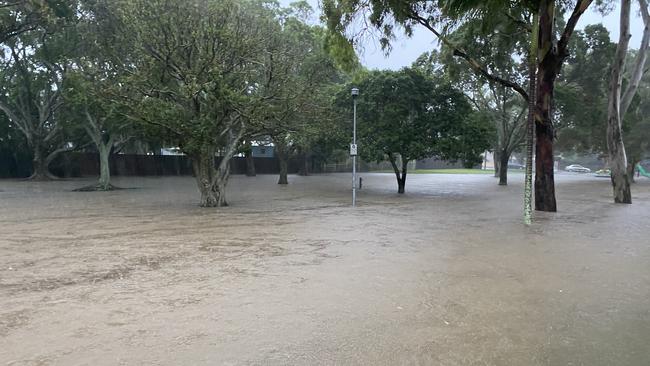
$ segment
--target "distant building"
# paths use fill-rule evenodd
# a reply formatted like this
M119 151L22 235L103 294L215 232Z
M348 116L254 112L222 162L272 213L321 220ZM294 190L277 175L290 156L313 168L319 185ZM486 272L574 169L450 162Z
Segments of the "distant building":
M252 157L269 158L273 158L274 156L274 146L270 146L267 145L263 146L252 146Z
M161 148L160 150L160 154L162 155L166 155L181 156L186 154L182 153L179 147L169 147L167 148Z

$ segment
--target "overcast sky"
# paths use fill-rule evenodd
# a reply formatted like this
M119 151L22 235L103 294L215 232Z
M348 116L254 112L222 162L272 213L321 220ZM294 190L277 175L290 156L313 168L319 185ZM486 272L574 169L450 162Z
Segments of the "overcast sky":
M377 40L368 39L363 46L364 50L359 55L363 64L368 68L387 69L397 69L409 65L422 53L437 47L437 43L434 36L428 31L421 27L417 27L414 32L413 36L409 38L402 36L393 42L393 49L390 55L386 58L381 50ZM601 23L610 31L610 36L614 42L618 41L619 28L618 21L620 10L620 5L609 14L604 16L597 12L592 5L591 9L586 12L581 18L577 26L578 29L582 29L587 25ZM638 6L636 2L633 2L633 14L631 24L631 32L632 36L629 47L638 48L641 40L641 36L643 29L643 23L638 12ZM307 0L317 11L317 15L321 15L318 6L318 0ZM280 4L287 5L295 0L280 0Z

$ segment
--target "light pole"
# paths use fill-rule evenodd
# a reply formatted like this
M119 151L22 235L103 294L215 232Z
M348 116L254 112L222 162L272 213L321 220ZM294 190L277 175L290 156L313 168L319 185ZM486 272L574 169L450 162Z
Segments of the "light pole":
M350 154L352 157L352 165L353 163L352 172L352 206L355 207L356 205L356 158L357 154L356 133L356 117L357 97L359 94L359 89L355 87L351 89L351 93L353 100L353 139L352 143L350 147Z

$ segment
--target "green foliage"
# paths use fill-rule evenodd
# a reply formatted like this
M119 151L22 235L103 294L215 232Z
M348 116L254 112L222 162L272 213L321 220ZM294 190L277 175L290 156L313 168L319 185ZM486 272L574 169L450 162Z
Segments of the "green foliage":
M5 43L22 34L35 31L47 31L51 32L62 23L74 17L74 1L70 0L2 0L0 3L0 43Z
M650 75L645 75L642 79L636 94L623 122L623 131L626 151L629 163L635 163L650 158Z
M264 57L263 48L264 40L273 30L268 12L260 3L231 1L214 1L206 0L190 2L132 0L123 1L117 9L124 28L122 33L138 52L133 61L135 70L128 81L128 87L134 90L142 98L133 100L134 118L156 128L151 130L164 134L164 139L178 145L189 155L201 154L207 149L216 149L227 146L243 132L242 115L249 113L253 103L263 98L260 76L263 72Z
M410 69L403 69L399 71L372 71L360 76L354 83L361 91L358 101L358 115L359 151L362 158L368 161L384 161L387 157L400 155L402 162L434 156L451 160L461 160L471 165L481 161L479 156L489 145L492 130L485 121L475 115L466 97L459 91L447 84L437 85L434 80L418 70ZM346 117L351 113L350 107L349 85L339 93L337 104L346 110Z
M569 46L571 55L568 59L563 71L558 80L556 92L556 106L557 112L556 125L558 129L558 148L562 150L575 150L579 152L606 152L605 125L607 118L607 97L608 80L605 76L610 74L610 67L616 48L616 44L610 41L609 33L602 24L585 26L584 31L577 31L574 35Z

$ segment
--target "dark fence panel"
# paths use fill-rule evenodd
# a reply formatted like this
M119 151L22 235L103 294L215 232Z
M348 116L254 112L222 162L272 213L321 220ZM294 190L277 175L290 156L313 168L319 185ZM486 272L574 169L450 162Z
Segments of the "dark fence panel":
M110 161L111 174L115 176L147 176L170 175L192 175L192 169L190 161L186 156L142 155L137 155L117 154L111 156ZM60 156L51 164L50 168L51 172L58 176L63 177L95 176L99 174L99 159L97 154L93 153L65 153Z
M115 154L110 157L111 176L148 176L179 175L193 175L191 160L186 156L160 155L143 155ZM99 174L99 159L97 153L64 153L52 163L50 169L56 176L65 177L95 176ZM279 174L279 162L277 158L255 157L254 161L257 174ZM235 157L230 160L232 174L246 174L246 159L242 157ZM298 172L300 161L291 158L288 163L289 173L294 174ZM220 163L220 158L216 158L216 164Z
M111 175L116 176L140 176L189 175L193 174L191 162L187 156L114 154L110 157ZM97 153L88 153L71 152L61 154L50 166L51 172L58 176L63 177L97 176L99 172L99 159ZM0 178L13 178L26 177L31 174L31 159L27 156L12 153L8 151L0 151ZM311 159L308 163L311 173L351 172L351 160L347 159L334 163L320 163ZM279 162L277 158L254 157L256 174L279 174ZM452 163L435 159L417 160L416 167L420 169L462 168L462 163ZM393 171L391 166L388 162L378 163L369 163L358 161L359 172L370 171ZM246 159L242 157L231 158L231 174L246 174ZM288 174L296 174L304 162L300 159L294 158L288 161ZM410 165L410 169L416 168Z
M0 178L25 178L31 176L31 158L28 153L12 151L9 149L0 149Z

